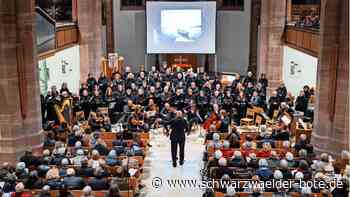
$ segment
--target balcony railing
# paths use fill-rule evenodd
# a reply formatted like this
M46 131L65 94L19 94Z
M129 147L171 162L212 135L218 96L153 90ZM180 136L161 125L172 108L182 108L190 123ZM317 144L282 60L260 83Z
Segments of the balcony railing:
M308 54L313 56L318 57L320 46L319 40L320 40L319 30L318 29L310 28L302 28L291 26L286 26L285 37L285 43L289 46L302 51Z
M36 19L37 23L36 27L37 29L37 51L40 58L48 56L58 51L78 43L78 29L76 23L72 22L58 22L55 20L42 9L36 6Z
M76 25L74 25L76 24L72 25L57 27L56 32L56 48L60 48L68 46L72 44L78 43L78 30Z

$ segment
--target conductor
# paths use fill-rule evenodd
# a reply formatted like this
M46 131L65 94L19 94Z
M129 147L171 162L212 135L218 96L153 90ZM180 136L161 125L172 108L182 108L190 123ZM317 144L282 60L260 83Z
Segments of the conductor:
M180 151L180 159L179 164L183 166L184 160L185 138L185 135L186 131L189 135L189 131L187 121L184 119L181 111L177 111L176 113L176 117L172 120L170 122L171 134L170 132L171 147L171 151L172 157L173 167L177 167L177 149L179 145Z

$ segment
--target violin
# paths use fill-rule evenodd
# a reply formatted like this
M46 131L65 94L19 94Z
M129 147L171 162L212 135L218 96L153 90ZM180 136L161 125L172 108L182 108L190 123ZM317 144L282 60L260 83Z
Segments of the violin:
M141 120L139 120L132 118L131 123L132 125L137 126L141 126L145 123Z

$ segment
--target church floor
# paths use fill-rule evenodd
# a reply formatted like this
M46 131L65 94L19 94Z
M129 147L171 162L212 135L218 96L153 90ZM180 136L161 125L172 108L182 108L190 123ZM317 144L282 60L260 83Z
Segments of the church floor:
M168 188L166 181L169 180L174 180L178 179L183 180L189 179L194 180L201 181L200 171L203 165L202 158L203 148L204 150L203 141L203 137L199 137L199 131L193 133L186 138L185 153L185 161L184 165L173 168L171 160L170 143L169 138L162 134L158 130L151 132L151 142L152 146L146 156L144 166L144 171L142 179L142 183L146 186L140 191L140 197L189 197L187 196L198 197L202 196L203 191L199 188L190 188L189 186L186 188L178 186L175 188ZM154 185L158 184L162 181L162 185L158 188L155 188ZM153 187L152 185L153 180Z

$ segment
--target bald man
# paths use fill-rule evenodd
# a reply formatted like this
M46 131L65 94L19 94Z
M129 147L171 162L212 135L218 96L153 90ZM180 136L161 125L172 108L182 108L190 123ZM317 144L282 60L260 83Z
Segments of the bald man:
M177 111L176 113L176 117L172 120L170 122L171 134L170 132L171 147L171 151L172 157L173 167L177 167L177 149L179 145L180 151L180 159L179 164L183 166L184 161L184 157L185 141L186 137L185 136L186 131L189 135L188 122L184 119L181 111Z

